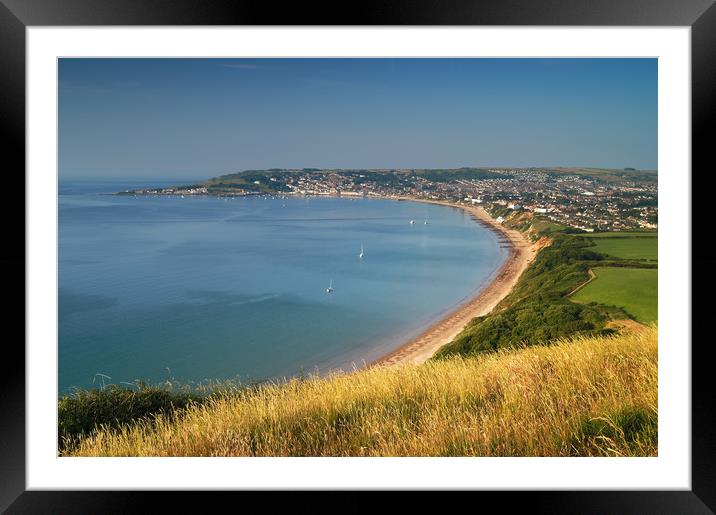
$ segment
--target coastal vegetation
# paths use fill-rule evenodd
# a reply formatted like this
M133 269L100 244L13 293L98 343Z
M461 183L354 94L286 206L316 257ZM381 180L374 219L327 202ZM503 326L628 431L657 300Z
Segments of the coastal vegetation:
M60 450L65 450L70 441L87 435L100 426L115 429L132 422L163 412L169 416L193 402L202 402L207 396L205 391L183 387L175 388L170 384L158 385L149 385L139 382L131 388L112 385L99 389L82 390L77 388L72 395L64 395L58 402L58 437Z
M565 338L546 346L512 349L471 357L455 356L417 366L379 367L322 378L311 377L249 388L230 389L171 412L163 412L118 426L103 425L65 445L62 455L73 456L657 456L657 328L653 326L642 330L611 336Z
M588 241L580 237L556 233L552 238L551 244L540 251L531 265L526 269L513 289L489 314L475 319L450 343L435 353L438 358L457 354L468 355L509 347L542 344L559 337L574 334L594 334L612 331L604 327L611 318L627 318L626 314L619 310L588 304L577 304L566 298L567 294L589 279L588 269L605 260L603 256L590 250Z
M487 315L473 319L455 339L436 353L436 359L457 354L469 355L517 346L546 344L557 338L576 334L591 335L608 334L615 331L610 322L615 320L632 318L645 323L656 321L657 302L656 289L656 232L618 234L614 233L597 234L592 237L566 228L539 216L494 205L491 209L491 215L504 218L503 223L526 234L532 241L549 241L522 275L512 291Z

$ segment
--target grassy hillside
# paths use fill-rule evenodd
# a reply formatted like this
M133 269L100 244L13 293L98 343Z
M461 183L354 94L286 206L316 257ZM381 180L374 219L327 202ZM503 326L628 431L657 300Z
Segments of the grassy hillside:
M565 296L589 278L588 269L605 262L605 257L591 250L589 241L581 237L564 234L551 234L551 244L540 251L534 261L525 271L509 295L502 300L490 314L476 318L449 344L440 349L435 356L439 358L456 354L468 355L516 346L544 344L555 338L576 334L595 334L612 331L605 326L613 318L628 318L627 314L617 308L572 302Z
M526 211L514 211L498 205L488 206L492 216L505 218L503 224L522 232L531 240L547 242L507 296L487 315L473 319L455 339L436 353L436 360L453 355L470 355L523 345L539 345L564 336L609 334L615 331L610 322L614 320L633 318L646 322L656 321L657 232L631 233L603 233L593 235L570 229ZM611 277L621 276L643 296L638 299L618 281L594 281L574 295L575 291L590 280L590 272L598 267Z
M175 413L166 414L115 429L105 428L82 440L70 455L82 456L657 456L657 329L653 328L612 337L580 338L551 345L499 352L471 358L456 357L415 366L371 369L322 379L294 380L284 385L266 385L253 389L230 391Z
M195 389L173 388L169 385L151 386L138 382L134 388L124 388L113 385L103 389L77 390L74 394L61 397L58 402L58 441L60 450L64 450L69 441L89 434L96 427L103 424L107 427L117 428L139 419L148 418L159 413L175 413L191 403L204 402L210 392L203 392Z

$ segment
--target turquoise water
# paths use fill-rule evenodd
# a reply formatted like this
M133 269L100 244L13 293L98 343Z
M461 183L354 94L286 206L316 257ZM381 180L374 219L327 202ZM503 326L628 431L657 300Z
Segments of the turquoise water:
M112 384L139 379L154 383L171 378L184 382L232 379L255 381L362 365L394 349L486 284L507 256L494 234L470 219L462 210L426 204L375 199L319 198L275 199L256 197L238 199L112 196L100 193L164 184L152 181L140 183L61 183L59 201L59 393L74 386L91 387L97 373L108 375ZM365 259L357 258L363 243ZM331 280L335 291L326 293Z

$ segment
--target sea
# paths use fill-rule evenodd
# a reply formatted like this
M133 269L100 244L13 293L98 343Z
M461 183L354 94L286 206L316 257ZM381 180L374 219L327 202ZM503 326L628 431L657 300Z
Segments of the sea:
M369 198L289 196L285 197L251 196L237 198L112 195L119 191L174 185L175 181L60 181L59 188L58 393L63 396L77 388L90 388L108 384L174 382L192 384L229 380L246 384L358 368L392 351L466 301L491 280L508 255L493 232L481 226L460 209L416 202Z

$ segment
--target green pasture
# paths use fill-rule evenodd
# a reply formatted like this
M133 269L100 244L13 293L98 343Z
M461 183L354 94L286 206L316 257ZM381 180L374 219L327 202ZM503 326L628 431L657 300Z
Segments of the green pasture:
M640 322L649 323L658 320L658 269L651 269L616 267L597 267L592 269L596 275L595 279L570 297L572 301L583 303L596 302L600 304L620 307Z
M658 261L658 237L656 232L628 232L620 233L616 233L598 233L588 236L596 245L591 250L614 257L622 259L635 260L641 260Z

